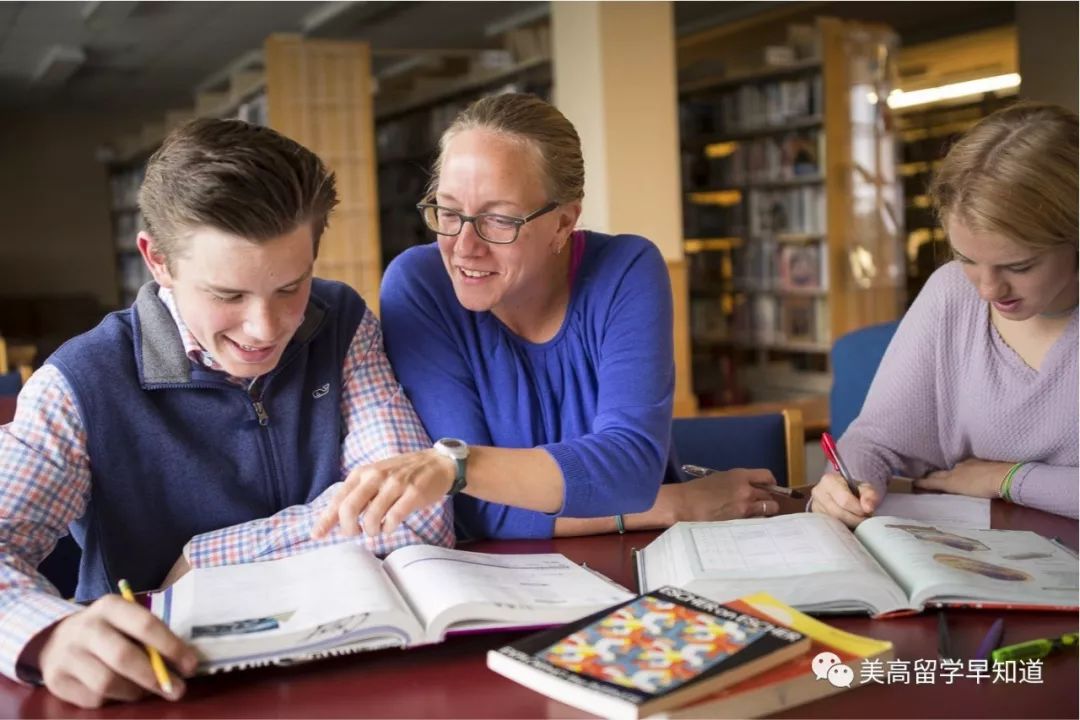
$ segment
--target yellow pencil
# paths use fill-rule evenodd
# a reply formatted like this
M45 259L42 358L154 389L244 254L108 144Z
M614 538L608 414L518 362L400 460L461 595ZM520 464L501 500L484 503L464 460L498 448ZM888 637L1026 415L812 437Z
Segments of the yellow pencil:
M151 665L159 685L163 692L171 695L173 691L171 680L162 658L158 651L150 645L145 646ZM119 589L122 596L126 601L135 603L136 601L129 584L125 579L120 579L118 582Z

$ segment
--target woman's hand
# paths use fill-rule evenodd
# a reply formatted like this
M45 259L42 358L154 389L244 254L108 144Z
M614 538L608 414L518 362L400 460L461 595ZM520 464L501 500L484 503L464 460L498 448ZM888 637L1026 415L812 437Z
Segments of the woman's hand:
M678 521L707 521L769 516L779 512L779 505L774 496L760 486L777 484L771 472L763 469L734 469L718 472L684 482L662 485L650 515L655 511L662 526L666 527Z
M870 483L860 483L858 498L852 493L843 477L836 473L826 473L812 489L812 511L832 516L842 521L849 527L853 528L873 514L882 499L877 490Z
M986 461L972 458L961 462L949 470L936 471L923 478L915 480L915 487L926 490L935 490L947 493L987 498L997 498L1004 479L1014 463Z
M358 520L362 522L364 532L369 536L392 532L413 512L441 501L452 485L456 471L456 462L434 450L426 450L400 455L354 469L348 476L330 505L318 519L312 533L314 540L327 536L337 522L345 536L359 535Z

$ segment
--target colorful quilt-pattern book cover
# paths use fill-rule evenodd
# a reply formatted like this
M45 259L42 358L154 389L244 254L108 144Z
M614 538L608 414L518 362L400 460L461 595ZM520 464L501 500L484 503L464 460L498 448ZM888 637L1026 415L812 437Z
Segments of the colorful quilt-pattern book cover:
M765 634L765 630L750 627L647 595L636 600L540 652L539 657L556 666L585 676L655 695L674 689L746 647Z

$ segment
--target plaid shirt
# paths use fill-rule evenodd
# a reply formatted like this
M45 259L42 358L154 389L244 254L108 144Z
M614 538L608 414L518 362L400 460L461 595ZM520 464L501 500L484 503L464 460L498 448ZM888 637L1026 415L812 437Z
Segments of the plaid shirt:
M68 382L56 368L47 364L34 373L19 394L15 419L0 428L0 671L9 678L21 679L15 669L20 652L36 634L82 607L58 597L54 588L35 569L72 522L83 515L90 499L91 477L85 430ZM430 447L430 439L396 380L384 352L379 322L368 308L352 340L343 368L341 411L347 433L342 446L341 474L343 479L353 468L398 454ZM308 539L314 522L340 486L335 483L309 505L289 507L270 517L195 536L183 550L192 567L267 560L343 540L338 530L319 542ZM374 553L383 556L399 546L422 543L452 546L454 538L450 501L414 512L396 532L358 538ZM170 291L164 289L158 294L176 321L190 360L220 372L221 367L200 345L179 317ZM245 384L251 381L232 377L231 381Z

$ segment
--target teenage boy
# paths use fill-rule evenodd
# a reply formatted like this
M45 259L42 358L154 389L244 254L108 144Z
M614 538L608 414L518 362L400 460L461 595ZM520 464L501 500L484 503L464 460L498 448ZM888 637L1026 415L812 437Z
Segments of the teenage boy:
M159 587L171 569L268 559L314 545L308 538L315 517L353 467L432 445L395 379L384 353L378 320L348 286L311 277L320 237L337 200L333 176L314 153L273 131L237 121L198 120L175 131L149 161L139 200L146 226L136 243L155 280L142 288L132 308L107 316L97 328L66 343L32 376L19 396L15 420L0 429L0 672L22 682L43 682L56 696L82 706L137 699L149 691L175 700L185 689L177 674L172 695L159 690L143 645L156 647L180 676L195 670L196 654L145 609L113 594L121 577L139 591ZM411 543L453 544L453 522L446 501L413 514L391 532L361 538L378 555ZM68 527L83 550L76 599L87 607L63 600L35 569Z

